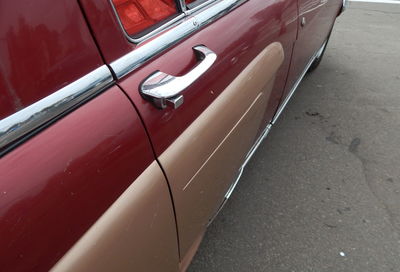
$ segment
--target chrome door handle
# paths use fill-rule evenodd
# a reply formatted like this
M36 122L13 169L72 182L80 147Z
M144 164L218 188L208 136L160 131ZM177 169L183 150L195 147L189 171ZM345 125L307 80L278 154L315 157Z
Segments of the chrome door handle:
M155 72L148 77L146 79L140 86L140 93L146 97L152 100L157 107L163 109L168 105L174 108L178 108L183 102L183 95L180 93L183 91L194 82L210 68L216 60L217 56L215 53L203 45L199 45L192 48L200 61L192 70L183 76L177 77L158 71Z

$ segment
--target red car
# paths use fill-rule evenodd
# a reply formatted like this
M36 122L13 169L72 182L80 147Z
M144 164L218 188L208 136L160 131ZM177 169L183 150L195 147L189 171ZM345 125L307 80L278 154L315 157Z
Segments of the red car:
M208 225L229 197L237 182L246 163L274 124L306 72L319 64L336 18L343 10L346 3L339 0L68 0L0 1L0 268L4 271L184 271L190 262Z

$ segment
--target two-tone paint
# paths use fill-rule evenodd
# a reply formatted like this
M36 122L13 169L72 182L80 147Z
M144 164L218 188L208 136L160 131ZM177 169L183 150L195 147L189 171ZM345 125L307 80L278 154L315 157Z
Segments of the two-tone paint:
M280 112L328 35L336 16L342 8L342 1L331 0L322 2L309 1L211 0L194 11L188 11L171 24L137 43L126 37L109 0L88 0L55 2L41 0L40 4L47 7L52 16L43 16L39 5L10 3L5 4L9 13L7 23L0 28L0 53L7 61L0 68L1 103L0 124L19 124L17 119L3 121L13 116L26 116L23 129L7 130L7 141L14 143L0 160L0 237L2 245L0 263L3 269L18 271L35 270L76 271L121 269L184 270L193 256L207 225L230 194L246 162L269 130L278 108ZM178 108L158 109L139 93L142 82L155 71L159 70L170 75L183 76L199 62L192 48L203 44L218 56L211 68L184 91L184 103ZM77 98L66 95L70 85L100 68L105 66L110 74L104 85L89 85ZM48 99L57 92L65 96L66 100ZM66 107L55 111L46 111L60 103ZM27 108L35 104L40 106L37 114Z

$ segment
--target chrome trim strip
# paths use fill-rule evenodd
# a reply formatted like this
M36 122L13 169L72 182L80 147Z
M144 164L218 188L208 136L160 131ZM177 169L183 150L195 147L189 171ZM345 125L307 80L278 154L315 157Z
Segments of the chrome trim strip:
M251 148L247 155L246 156L245 160L242 165L239 171L239 174L237 178L226 193L225 198L228 199L231 195L235 188L238 182L242 175L244 169L259 147L265 138L266 138L272 127L272 125L268 124L262 133Z
M205 2L195 6L196 7L194 7L190 9L186 9L188 10L184 13L187 15L193 14L194 13L213 3L214 2L218 1L216 0L207 0L209 1L205 1Z
M252 147L247 155L242 167L244 168L248 163L265 138L266 138L270 131L272 127L272 124L268 124L262 133L256 141L254 145Z
M183 18L178 24L171 26L157 36L138 45L134 50L111 63L110 65L117 77L119 79L141 66L146 62L163 51L177 43L188 36L192 34L200 28L214 21L224 15L228 13L246 0L219 0L211 3L207 2L207 5L199 9L195 9L196 12L187 17Z
M109 0L111 6L113 10L119 25L121 29L126 37L130 42L138 44L145 41L163 31L174 26L182 21L186 17L210 5L218 0L209 0L191 9L188 9L185 3L185 0L177 0L177 6L178 12L174 18L168 20L163 24L150 32L138 38L133 38L126 32L124 27L113 3L112 0Z
M341 13L343 13L346 9L347 11L347 9L349 5L349 1L347 0L343 0L342 3Z
M115 15L119 25L124 34L129 41L133 43L138 44L152 37L158 33L166 29L167 29L180 21L186 16L185 13L185 9L182 11L183 13L172 15L172 16L176 16L168 20L160 26L156 28L148 33L138 38L133 38L126 32L124 27L118 14L112 2L112 0L110 0L110 3Z
M276 113L271 122L271 124L275 124L281 114L291 98L309 69L312 64L317 57L322 55L322 53L327 43L327 41L325 41L321 47L315 52L306 66L305 69L295 83L283 102L279 107Z
M271 130L272 126L271 124L268 124L254 144L246 156L245 160L239 170L238 176L235 180L231 185L225 195L222 203L215 214L213 216L208 223L207 227L208 226L212 223L224 206L230 197L232 193L236 187L243 173L245 167L248 163L259 147L260 145L267 136Z
M326 40L321 47L316 51L310 60L305 69L294 85L289 94L284 101L280 106L272 121L266 127L254 144L248 153L241 167L240 167L238 175L236 179L231 185L226 193L223 201L217 211L213 216L208 223L207 227L212 223L224 206L229 198L236 187L243 173L245 167L268 134L290 99L293 94L304 77L314 60L322 55L323 51L327 44Z
M119 17L117 14L117 18L122 29L125 32L126 36L130 42L138 44L152 37L158 33L171 27L175 24L182 20L185 16L185 15L186 14L182 13L181 14L177 14L176 17L174 17L164 23L158 27L146 34L141 37L137 38L131 38L127 32L126 34L126 32L120 21Z
M178 8L181 10L185 13L187 9L185 2L185 0L177 0L178 4Z
M315 59L317 59L321 58L324 52L326 45L327 47L328 40L326 40L318 51L316 52Z
M19 139L48 122L59 116L73 107L97 93L109 85L113 80L112 74L107 66L103 65L90 73L48 96L29 106L9 116L4 119L0 120L0 151L8 145Z
M209 226L217 216L224 206L229 198L236 187L243 173L245 167L253 156L260 145L269 133L273 125L279 117L285 107L293 94L304 77L308 70L311 65L316 58L321 56L323 51L327 44L326 40L321 47L315 52L313 56L310 60L305 69L294 85L289 94L279 108L271 123L269 123L254 144L248 153L241 167L240 167L238 175L236 179L231 185L226 193L223 201L217 211L210 220L207 226Z

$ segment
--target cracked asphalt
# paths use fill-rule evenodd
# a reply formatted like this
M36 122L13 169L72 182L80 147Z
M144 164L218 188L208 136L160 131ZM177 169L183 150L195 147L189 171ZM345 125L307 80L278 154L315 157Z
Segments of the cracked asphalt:
M248 165L240 182L225 207L210 227L188 271L390 271L400 271L400 5L361 3L351 3L350 8L338 19L324 58L319 68L311 74L307 75L275 126Z

